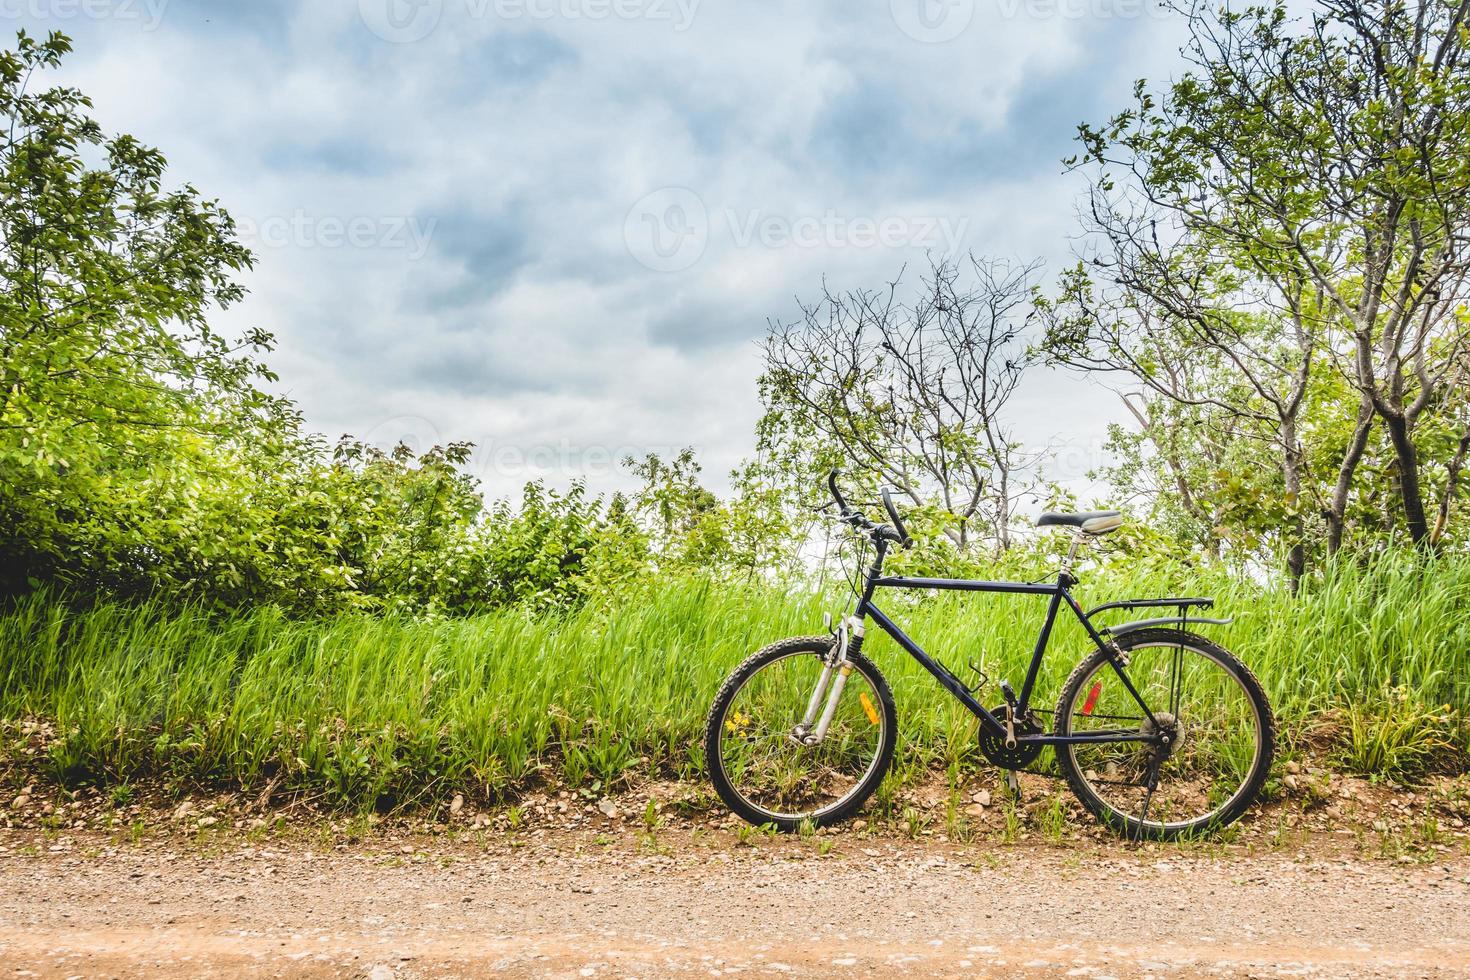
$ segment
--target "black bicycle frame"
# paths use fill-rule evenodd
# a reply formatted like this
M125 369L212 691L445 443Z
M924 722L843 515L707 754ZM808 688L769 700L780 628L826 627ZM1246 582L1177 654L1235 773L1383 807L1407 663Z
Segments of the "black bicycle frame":
M1072 611L1151 723L1156 734L1162 730L1154 715L1124 671L1116 650L1094 625L1069 591L1075 581L1067 571L1060 572L1054 584L888 576L881 574L888 543L879 539L875 561L865 577L864 588L854 613L861 622L870 618L986 726L1001 738L1007 735L1007 726L973 696L969 688L941 663L932 657L872 602L876 588L939 590L1049 596L1048 607L1016 705L1015 716L1025 717L1056 618L1063 603ZM1159 734L1148 735L1136 729L1125 731L1097 731L1074 735L1016 735L1018 744L1050 745L1092 743L1141 742L1159 741Z

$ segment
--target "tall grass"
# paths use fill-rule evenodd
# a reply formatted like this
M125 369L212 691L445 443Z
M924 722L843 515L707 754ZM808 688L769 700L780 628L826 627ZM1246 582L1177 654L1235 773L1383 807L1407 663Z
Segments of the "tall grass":
M698 774L702 717L723 676L749 652L778 637L820 631L822 611L842 612L842 598L675 579L617 606L538 615L516 608L461 621L351 616L295 622L268 608L224 617L154 605L101 604L82 609L37 595L0 615L0 718L41 720L52 731L38 763L65 780L124 780L146 775L251 787L274 783L345 806L406 806L455 791L502 798L539 779L610 782L632 770ZM1212 593L1235 624L1204 629L1240 655L1261 677L1291 738L1330 724L1347 765L1421 767L1463 757L1467 740L1460 710L1470 689L1470 562L1393 557L1367 567L1340 563L1299 595L1217 571L1099 575L1080 590L1085 603L1135 595ZM1046 604L1033 596L896 596L884 607L940 659L962 674L973 660L991 677L1020 681ZM973 761L974 721L889 640L874 631L867 647L894 685L908 757ZM1080 627L1064 617L1055 633L1038 691L1044 702L1088 646ZM7 751L19 744L12 724Z

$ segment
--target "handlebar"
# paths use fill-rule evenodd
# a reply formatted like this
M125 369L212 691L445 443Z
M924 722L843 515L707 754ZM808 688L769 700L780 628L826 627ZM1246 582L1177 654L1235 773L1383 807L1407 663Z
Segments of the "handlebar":
M828 483L832 494L839 507L839 509L845 517L851 510L845 499L842 495L837 483L838 471L834 470L829 475Z
M881 489L880 495L885 508L901 541L903 547L908 548L912 546L912 541L907 532L904 524L891 497L890 490L886 487Z
M884 506L893 524L892 526L875 524L850 505L842 494L837 483L838 471L833 470L829 475L828 486L839 509L839 520L855 528L869 533L875 540L887 540L898 544L905 549L912 547L913 541L909 536L892 500L889 490L884 488L881 493Z

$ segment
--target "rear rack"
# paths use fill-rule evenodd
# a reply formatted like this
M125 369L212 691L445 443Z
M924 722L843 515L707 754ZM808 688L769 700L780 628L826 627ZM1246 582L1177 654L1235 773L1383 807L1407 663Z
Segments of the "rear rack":
M1103 635L1119 633L1148 627L1174 625L1181 628L1189 624L1214 625L1228 625L1233 619L1217 619L1201 617L1189 617L1188 612L1191 607L1210 608L1215 604L1212 597L1165 597L1163 598L1123 600L1105 603L1090 610L1083 616L1090 626L1095 615L1112 610L1125 609L1174 607L1177 611L1177 615L1128 622L1111 628L1106 626L1098 629Z
M1181 613L1192 607L1211 608L1215 600L1211 597L1167 597L1165 598L1123 600L1105 603L1090 610L1085 614L1087 619L1106 611L1116 609L1128 609L1172 606L1180 609Z

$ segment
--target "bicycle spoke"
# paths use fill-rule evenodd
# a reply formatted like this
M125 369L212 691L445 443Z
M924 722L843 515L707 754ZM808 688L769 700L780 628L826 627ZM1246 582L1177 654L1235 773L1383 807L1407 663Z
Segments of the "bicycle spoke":
M1135 715L1136 703L1107 663L1100 663L1069 692L1075 700L1063 713L1073 735L1105 735L1131 723L1140 740L1132 742L1080 742L1058 747L1069 754L1091 792L1104 807L1136 823L1159 827L1205 822L1248 783L1263 737L1253 704L1236 677L1217 662L1188 646L1170 642L1132 647L1127 675L1145 703L1155 706L1153 721ZM1087 713L1078 710L1085 696Z
M877 759L883 733L882 726L874 721L877 695L866 677L858 669L849 673L825 735L817 740L815 731L810 733L812 744L795 736L797 723L805 717L824 664L820 657L794 655L772 661L753 674L736 693L726 711L718 747L720 763L736 792L754 807L781 819L805 818L832 807L854 792ZM828 690L818 702L818 712L826 708Z

